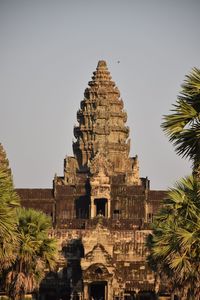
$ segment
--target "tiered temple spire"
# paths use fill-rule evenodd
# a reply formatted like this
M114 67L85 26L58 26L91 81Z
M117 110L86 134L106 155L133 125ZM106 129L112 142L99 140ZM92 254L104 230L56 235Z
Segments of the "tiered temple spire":
M77 140L73 145L74 154L78 161L80 170L83 169L88 168L91 161L99 151L103 152L112 163L115 172L125 172L125 163L128 158L129 152L129 141L127 141L129 134L129 129L125 124L127 119L127 115L123 108L123 102L120 98L120 93L114 82L112 80L105 61L99 61L96 70L93 74L92 81L89 82L89 87L85 89L84 99L81 103L81 107L77 113L78 126L74 127L74 134Z
M141 185L139 174L139 166L137 157L129 157L130 148L129 129L126 125L127 115L123 108L124 106L123 101L120 97L120 92L112 80L105 61L102 60L98 62L96 70L93 74L92 78L84 92L84 99L81 101L80 108L77 113L77 117L78 125L74 127L74 135L76 140L73 144L74 157L66 157L64 164L64 184L74 184L76 181L76 174L81 172L90 176L91 182L94 178L94 169L98 169L97 164L103 164L100 169L104 171L104 176L116 176L120 174L124 174L124 179L127 184Z

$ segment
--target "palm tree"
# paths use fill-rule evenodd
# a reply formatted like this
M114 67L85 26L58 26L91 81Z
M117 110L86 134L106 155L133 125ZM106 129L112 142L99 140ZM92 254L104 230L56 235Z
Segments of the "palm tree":
M23 299L25 293L30 293L39 288L39 284L45 275L45 269L51 269L55 266L56 262L57 254L57 245L55 240L48 237L48 233L51 226L51 221L49 217L43 213L32 209L27 209L22 208L18 210L19 222L18 229L19 233L20 243L17 252L17 256L15 261L12 266L8 271L6 277L6 288L9 295L12 299Z
M2 145L0 143L0 273L5 268L9 266L15 258L15 251L13 251L17 246L18 239L17 230L16 232L17 226L17 218L16 209L20 204L19 196L17 194L14 190L11 172L9 168L9 164L4 150Z
M200 299L200 202L200 69L194 68L184 81L180 95L178 97L175 105L173 105L172 114L166 115L162 124L164 130L175 147L176 152L183 157L189 158L193 164L193 176L183 179L173 188L169 190L168 196L153 223L153 229L152 234L148 239L148 246L150 250L149 263L154 271L167 278L171 290L179 294L182 299Z
M176 152L180 155L184 157L188 157L193 162L193 166L194 174L200 178L200 69L194 68L189 75L187 75L185 80L182 86L182 90L175 104L173 105L172 114L164 116L164 121L162 124L163 129L169 137L169 140L174 144Z
M173 188L169 190L167 199L164 201L164 205L153 222L153 232L148 240L148 244L150 251L149 261L155 272L160 272L161 276L167 277L171 290L174 291L180 295L182 299L200 300L200 196L198 192L200 188L200 182L195 177L191 176L190 177L183 179Z

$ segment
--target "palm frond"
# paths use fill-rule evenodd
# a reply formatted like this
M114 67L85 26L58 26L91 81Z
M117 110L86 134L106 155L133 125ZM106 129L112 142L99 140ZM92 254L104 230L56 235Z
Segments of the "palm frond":
M186 78L182 86L181 92L176 102L171 111L172 113L164 116L164 120L161 126L168 137L175 147L175 151L180 155L187 158L191 159L197 169L200 162L200 87L200 69L194 68L190 74L186 76Z
M184 288L184 293L188 296L191 290L193 290L193 295L199 291L198 283L200 279L199 258L200 260L200 197L199 192L200 182L193 176L189 176L177 182L175 186L170 189L164 202L163 207L158 213L153 222L153 231L148 241L147 245L150 252L149 259L149 264L155 272L159 270L163 274L166 276L172 286L172 289L177 289L181 292Z

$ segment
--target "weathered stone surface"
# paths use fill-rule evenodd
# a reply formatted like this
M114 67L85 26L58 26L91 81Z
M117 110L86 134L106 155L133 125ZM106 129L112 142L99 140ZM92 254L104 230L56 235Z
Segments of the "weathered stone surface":
M90 170L90 166L98 153L101 152L113 166L110 170L113 174L122 173L130 173L128 176L128 183L140 184L138 162L134 159L129 159L130 143L129 138L129 129L125 124L127 119L127 115L123 108L123 103L118 89L112 80L105 61L99 61L97 68L92 79L89 83L89 88L86 89L84 93L85 97L77 114L78 126L74 127L74 134L77 140L73 145L74 153L79 165L79 170Z
M99 61L95 72L85 91L83 100L77 113L78 125L74 127L74 133L76 140L73 144L74 157L66 157L64 161L64 176L55 176L53 184L53 190L18 190L24 206L38 208L52 216L54 228L50 234L58 238L60 249L60 257L58 261L58 272L54 274L50 273L42 283L40 291L45 299L80 299L84 300L101 299L107 300L132 299L149 299L154 299L154 275L149 268L146 261L147 256L146 237L150 232L150 224L165 194L165 191L151 191L148 178L140 178L138 157L129 157L130 146L129 129L126 125L127 115L123 109L124 105L118 89L112 80L105 61Z

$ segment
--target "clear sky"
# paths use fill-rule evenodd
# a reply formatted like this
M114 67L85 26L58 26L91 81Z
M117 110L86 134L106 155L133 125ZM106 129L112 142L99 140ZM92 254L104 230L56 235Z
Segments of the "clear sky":
M194 67L200 67L200 0L194 0L62 0L0 0L0 140L3 144L7 153L13 173L16 187L51 187L54 174L63 175L63 160L66 155L72 155L73 126L76 122L76 114L85 90L99 59L106 60L113 79L119 88L128 116L127 124L130 128L131 146L131 155L139 154L141 178L148 176L154 189L165 189L170 186L180 177L190 173L190 163L178 157L160 127L163 115L168 113L176 99L185 75Z

